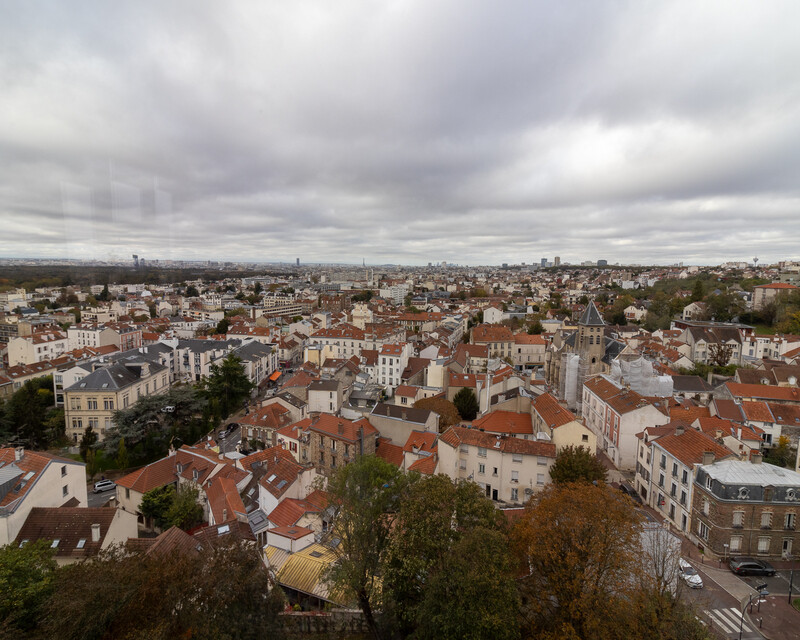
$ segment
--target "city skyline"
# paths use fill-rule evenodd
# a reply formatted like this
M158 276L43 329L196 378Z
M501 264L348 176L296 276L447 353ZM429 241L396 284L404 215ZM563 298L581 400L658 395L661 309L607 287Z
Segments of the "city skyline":
M152 7L39 2L4 6L0 28L6 46L0 62L0 77L6 90L0 112L0 225L0 257L127 259L134 253L163 259L268 262L348 263L424 265L431 261L475 265L534 263L557 252L563 262L606 259L611 263L707 265L758 258L764 263L797 258L800 156L800 83L793 63L800 55L794 26L800 17L797 3L743 4L730 12L728 3L674 3L622 6L599 3L574 8L543 3L505 3L502 10L477 4L408 2L376 7L348 1L329 7L308 2Z

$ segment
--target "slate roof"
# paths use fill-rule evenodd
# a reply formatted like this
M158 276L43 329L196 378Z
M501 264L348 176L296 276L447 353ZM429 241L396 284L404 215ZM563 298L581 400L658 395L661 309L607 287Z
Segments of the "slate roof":
M593 301L590 301L579 321L579 325L588 326L605 326L605 323L602 318Z
M57 557L78 559L98 555L116 513L116 509L108 507L92 508L71 507L49 508L33 507L15 540L17 545L24 541L34 542L40 540L58 541L55 551ZM92 541L92 524L100 524L100 539L96 542Z
M427 421L432 411L424 409L394 405L383 403L378 403L373 409L372 414L398 419L419 424L425 424Z

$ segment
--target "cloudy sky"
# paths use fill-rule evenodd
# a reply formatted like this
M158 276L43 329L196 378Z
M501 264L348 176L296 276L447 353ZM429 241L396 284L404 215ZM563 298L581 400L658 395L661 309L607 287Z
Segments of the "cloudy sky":
M422 264L444 260L464 264L528 263L556 255L567 261L606 258L611 262L708 263L759 256L762 262L800 257L800 12L799 2L644 2L422 1L76 2L24 0L0 5L0 256L119 258L285 260Z

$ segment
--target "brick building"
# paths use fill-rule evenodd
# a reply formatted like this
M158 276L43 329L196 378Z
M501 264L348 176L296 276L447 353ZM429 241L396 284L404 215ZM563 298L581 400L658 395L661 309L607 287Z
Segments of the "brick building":
M693 533L698 542L720 556L740 555L776 559L789 557L798 547L797 519L800 508L800 473L761 462L761 454L753 454L752 462L733 460L706 463L698 469L694 485L694 495L692 507Z

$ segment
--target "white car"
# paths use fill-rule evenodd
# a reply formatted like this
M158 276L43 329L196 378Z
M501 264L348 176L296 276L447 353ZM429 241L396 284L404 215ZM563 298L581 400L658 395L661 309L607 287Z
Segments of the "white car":
M690 588L698 589L703 588L703 582L701 577L690 563L682 558L679 558L679 568L681 577Z
M109 480L102 480L95 483L93 487L93 492L98 493L109 490L115 489L116 485L113 481Z

